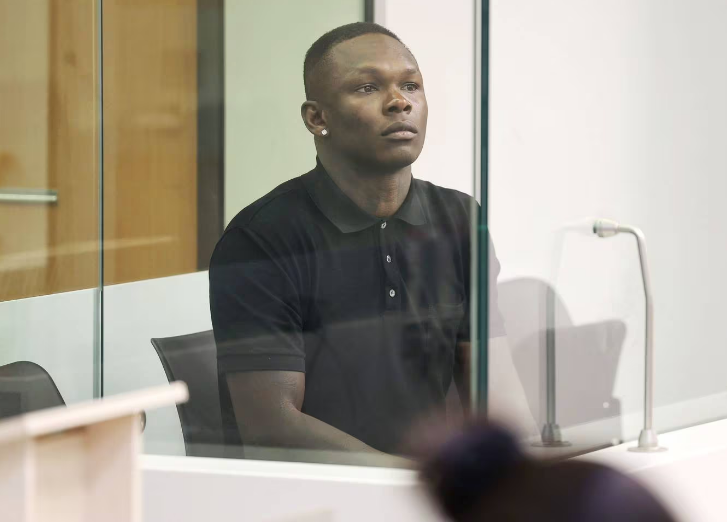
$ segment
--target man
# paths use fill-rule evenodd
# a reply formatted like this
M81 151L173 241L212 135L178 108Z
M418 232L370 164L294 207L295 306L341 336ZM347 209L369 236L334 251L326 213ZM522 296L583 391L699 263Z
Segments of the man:
M402 437L412 423L443 407L453 377L460 387L460 396L468 399L466 357L470 335L470 226L476 206L471 197L412 178L411 165L421 153L425 137L428 111L421 71L413 55L394 34L376 24L356 23L337 28L316 41L306 55L303 73L307 100L301 107L303 122L313 136L318 156L315 170L283 184L242 211L230 222L213 255L210 268L211 313L218 350L219 383L227 442L235 444L365 452L398 453ZM490 335L504 334L501 320L493 320Z

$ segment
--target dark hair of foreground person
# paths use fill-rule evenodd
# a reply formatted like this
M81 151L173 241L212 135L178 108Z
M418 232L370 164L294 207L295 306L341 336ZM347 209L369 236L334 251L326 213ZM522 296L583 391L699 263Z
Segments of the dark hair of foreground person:
M508 431L494 425L477 425L470 427L446 441L422 467L422 477L433 497L447 515L457 522L497 521L504 522L536 521L583 522L676 522L676 520L645 487L633 479L615 470L598 464L575 460L543 462L524 455L515 439Z

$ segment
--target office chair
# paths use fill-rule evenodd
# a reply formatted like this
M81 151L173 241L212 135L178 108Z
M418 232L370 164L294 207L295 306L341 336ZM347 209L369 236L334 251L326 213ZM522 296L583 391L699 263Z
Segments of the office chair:
M189 402L177 405L187 456L216 457L224 456L224 442L218 386L216 348L213 332L211 330L181 336L162 338L152 338L151 342L161 362L169 382L184 381L189 389Z
M0 419L48 408L65 405L65 402L52 378L44 368L37 364L29 361L18 361L0 367Z

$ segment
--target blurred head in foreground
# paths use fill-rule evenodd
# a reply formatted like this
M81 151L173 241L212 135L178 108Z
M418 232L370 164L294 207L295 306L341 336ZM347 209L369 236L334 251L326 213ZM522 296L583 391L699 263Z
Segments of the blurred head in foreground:
M457 522L493 521L504 522L538 521L579 522L676 522L666 509L641 484L619 472L597 464L581 461L540 462L524 455L513 437L504 429L491 425L474 425L445 441L425 464L422 470L423 479L436 501L447 515Z

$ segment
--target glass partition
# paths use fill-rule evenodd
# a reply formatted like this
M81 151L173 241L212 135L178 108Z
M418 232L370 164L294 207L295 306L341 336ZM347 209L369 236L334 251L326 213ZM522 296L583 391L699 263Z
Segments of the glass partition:
M645 404L653 403L653 429L663 432L727 416L719 320L721 195L725 130L724 73L718 8L548 4L500 1L411 10L405 2L332 2L181 0L175 2L73 1L0 1L0 397L2 416L184 380L192 390L189 404L148 413L144 451L154 454L411 466L411 434L460 421L470 412L486 409L490 417L513 428L537 454L566 456L637 438L645 424ZM327 31L364 19L381 23ZM39 374L46 392L32 392Z
M188 404L147 413L145 452L155 454L307 461L386 466L412 466L410 435L419 426L460 420L477 395L472 353L477 351L476 268L479 208L475 199L475 146L471 134L452 142L447 135L475 125L475 31L472 18L459 19L463 31L447 45L462 60L451 65L424 33L390 34L380 26L352 26L324 36L329 30L372 17L372 2L230 2L194 0L141 3L103 1L104 214L103 392L109 395L182 379L192 394ZM466 71L459 101L439 70ZM437 22L430 15L421 21L432 27Z
M648 3L493 1L490 8L489 117L489 225L502 269L496 289L516 370L548 447L536 450L546 455L570 454L637 438L644 427L645 397L652 398L645 376L653 376L653 428L661 433L727 416L724 334L719 317L727 281L718 268L725 254L719 239L726 218L720 200L723 194L727 105L722 94L727 86L724 64L724 7L708 2ZM644 350L650 337L653 342L653 373ZM639 230L648 249L639 252ZM613 220L600 222L601 235L593 234L598 219ZM653 337L648 325L647 314L653 318ZM646 301L647 285L653 298Z
M205 272L214 239L222 230L222 166L221 149L222 100L220 94L221 28L212 24L222 14L214 11L214 3L185 0L177 2L127 2L120 0L103 0L104 216L104 306L103 310L104 390L105 396L166 383L168 378L150 340L210 330ZM177 410L169 408L148 413L145 435L145 450L155 453L184 454Z
M3 415L126 392L178 380L187 382L192 395L188 405L149 412L144 431L145 452L155 454L312 461L411 467L411 440L429 426L456 423L487 400L487 359L479 317L484 314L493 347L500 346L504 325L495 299L477 301L497 280L500 265L477 262L494 247L480 225L479 158L475 138L479 95L474 68L478 30L467 6L441 13L458 29L443 47L428 36L442 20L425 10L406 17L401 4L382 4L374 14L373 2L271 2L74 0L63 4L38 0L26 3L2 1L0 203L4 223L1 246ZM490 366L502 365L495 381L510 393L495 394L489 409L525 432L533 424L505 344ZM383 25L339 27L373 18ZM46 384L41 393L36 376L42 374Z
M100 396L99 249L100 240L99 71L99 39L97 2L74 0L67 2L0 0L0 419L48 407L70 404Z

